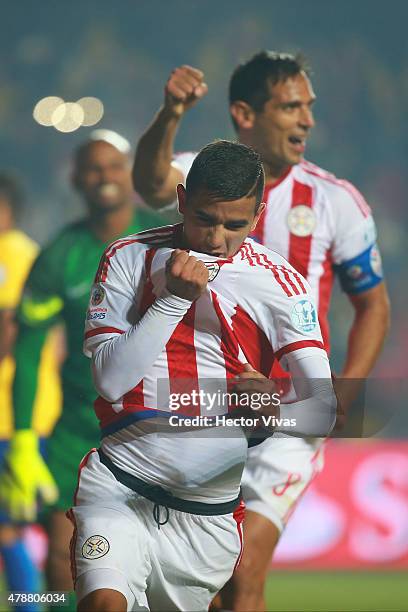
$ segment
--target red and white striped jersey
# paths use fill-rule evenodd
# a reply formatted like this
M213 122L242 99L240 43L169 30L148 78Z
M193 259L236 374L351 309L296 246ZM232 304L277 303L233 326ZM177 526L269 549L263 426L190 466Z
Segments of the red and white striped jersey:
M259 222L252 238L283 256L290 264L308 280L318 307L319 319L326 348L329 348L329 333L327 316L335 270L339 273L344 290L350 293L356 293L370 288L382 280L378 250L375 245L376 230L369 206L355 187L345 180L338 179L332 174L307 161L289 168L286 174L276 183L265 187L264 197L267 207ZM175 156L173 164L186 177L197 153L182 153ZM358 258L365 253L364 262Z
M121 397L112 402L100 397L96 400L95 407L104 434L110 434L138 420L170 412L169 397L189 385L191 389L202 389L216 379L227 391L228 381L244 370L243 364L249 362L253 368L268 376L275 360L292 351L306 350L325 354L314 299L309 285L300 274L278 254L248 238L233 257L226 259L190 252L206 263L209 270L209 282L203 295L186 307L186 313L178 323L166 344L157 355L144 355L142 361L151 364L143 370L143 364L128 363L130 378L133 382ZM182 228L180 224L144 232L116 241L105 251L97 273L88 312L85 333L85 350L88 354L96 351L99 345L109 339L131 331L157 299L166 294L165 263L179 242ZM205 406L187 405L179 413L187 415L205 414ZM225 414L229 409L219 405L218 414Z

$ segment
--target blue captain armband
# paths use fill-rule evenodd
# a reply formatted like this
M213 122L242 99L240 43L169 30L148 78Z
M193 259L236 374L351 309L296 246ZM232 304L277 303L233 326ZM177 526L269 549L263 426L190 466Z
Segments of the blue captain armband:
M349 294L356 294L373 288L383 280L383 276L381 258L377 244L375 243L366 250L352 259L334 266L334 270L338 275L343 291Z

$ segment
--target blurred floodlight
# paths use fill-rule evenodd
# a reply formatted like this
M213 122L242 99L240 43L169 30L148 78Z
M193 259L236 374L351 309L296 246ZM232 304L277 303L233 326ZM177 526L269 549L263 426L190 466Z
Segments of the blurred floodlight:
M57 107L52 114L52 124L58 131L66 133L75 131L77 129L82 125L84 118L84 110L78 103L68 102Z
M102 118L104 113L104 107L102 102L98 98L92 97L83 97L77 101L77 104L81 106L84 112L84 118L82 122L82 126L92 126L99 122Z
M33 112L33 116L35 120L41 125L46 126L50 126L54 125L52 117L54 112L61 106L64 105L64 101L62 98L54 96L49 96L40 100L35 106Z

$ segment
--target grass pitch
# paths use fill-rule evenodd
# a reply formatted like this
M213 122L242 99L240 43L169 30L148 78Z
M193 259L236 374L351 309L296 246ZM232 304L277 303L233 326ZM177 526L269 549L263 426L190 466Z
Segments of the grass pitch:
M368 572L357 571L331 572L291 572L275 571L270 574L267 584L267 610L271 612L339 612L408 612L408 572L397 572L393 571L383 572L372 571Z
M267 585L267 612L408 612L408 573L400 572L363 572L359 571L349 572L311 572L275 571L270 574ZM0 612L5 612L11 609L4 602L5 585L0 571L0 606ZM61 607L61 612L70 612L74 607Z

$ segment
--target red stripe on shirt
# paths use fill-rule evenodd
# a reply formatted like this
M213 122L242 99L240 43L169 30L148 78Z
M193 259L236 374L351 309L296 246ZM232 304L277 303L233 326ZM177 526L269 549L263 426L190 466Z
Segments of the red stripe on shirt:
M193 303L186 314L177 326L166 345L166 349L169 377L170 393L180 394L184 393L191 394L193 390L199 392L196 352L194 340L196 303ZM181 408L184 415L195 415L199 414L199 405L192 403Z
M371 215L371 208L357 188L348 181L344 179L339 179L333 174L323 170L307 161L306 164L302 163L302 169L307 173L313 176L315 176L321 179L344 188L353 198L365 218Z
M311 248L312 234L308 236L297 236L290 232L288 261L295 269L307 279ZM296 180L293 181L292 200L291 208L301 205L307 206L311 208L313 203L313 191L311 187Z
M66 517L70 520L74 527L72 536L70 542L69 548L70 552L70 565L72 578L74 585L77 577L76 556L77 530L77 526L74 513L71 507L66 513ZM78 470L77 483L74 495L73 503L77 506L77 498L81 475L82 469L86 466L90 456L94 452L96 452L96 448L92 448L83 458L80 463Z
M123 396L122 401L123 406L124 410L129 410L129 408L133 408L136 406L140 407L141 406L145 406L144 390L143 385L143 378L136 386Z
M246 358L252 367L263 374L264 376L269 377L274 359L274 353L271 345L267 337L263 331L239 305L237 305L235 314L231 317L233 331Z
M90 330L85 333L85 339L101 334L105 334L116 333L121 334L125 333L124 331L113 327L100 327Z
M103 282L107 279L107 274L112 257L114 257L117 251L124 247L135 243L148 244L152 242L162 241L165 242L172 237L177 230L177 226L169 226L164 228L158 228L151 230L146 230L138 234L134 234L133 237L119 239L111 244L105 251L101 259L95 278L95 282Z
M350 194L354 199L357 205L365 218L371 215L371 208L365 200L361 193L349 182L341 178L340 183Z
M249 251L249 245L246 243L244 243L241 248L240 250L241 254L241 260L245 260L253 267L257 266L253 260Z
M105 251L100 261L95 277L94 281L95 283L102 282L106 280L107 273L109 266L111 257L115 254L117 250L127 245L138 241L138 239L129 240L125 240L121 239L116 241L109 246Z
M324 346L322 342L315 340L306 340L302 341L299 341L289 344L282 348L278 350L275 354L276 358L280 360L282 356L288 353L304 348L310 347L314 347L319 348L324 350Z
M247 244L249 251L250 255L256 263L266 269L270 270L273 274L275 279L284 291L289 298L293 295L290 285L283 281L278 271L278 270L285 269L281 266L278 267L274 264L267 258L265 254L262 254L262 261L259 253L258 255L250 243Z
M118 243L105 254L103 263L102 263L100 271L99 282L103 282L106 281L109 267L110 265L110 261L115 255L117 251L127 246L141 241L138 239L131 239L131 240L120 242Z
M139 313L141 317L145 314L149 307L153 304L156 299L156 296L153 291L153 285L151 277L151 267L153 258L157 250L156 248L151 248L146 252L145 257L145 268L146 280L144 286L140 305L139 309Z
M300 295L301 291L300 290L295 284L292 277L290 276L294 277L287 268L283 266L274 266L276 270L282 272L283 275L287 283L291 288L294 294L296 295ZM265 255L264 254L265 259L267 259ZM302 284L303 290L304 288Z
M297 273L296 272L292 272L292 273L294 277L295 278L302 289L304 293L307 293L306 289L302 281L302 277Z
M273 183L267 183L265 186L263 196L263 202L267 205L264 211L259 219L255 229L250 235L254 239L261 244L265 245L265 225L267 217L270 211L269 209L273 205L269 201L270 192L283 182L292 170L292 166L289 166L282 176L278 180Z
M119 411L115 410L113 403L109 402L100 396L95 400L94 405L95 413L98 419L100 427L103 429L125 418L130 414L141 412L150 411L154 412L158 409L143 405L145 404L140 402L139 385L138 385L121 398L120 403L123 405ZM125 407L125 397L127 405Z
M74 586L75 586L77 574L76 561L76 555L77 531L78 533L75 517L72 508L66 512L66 516L71 522L73 526L73 532L71 537L69 546L70 558L70 565L71 575Z
M88 461L90 456L93 452L96 452L96 448L92 448L82 459L79 465L78 469L77 482L76 489L75 489L73 501L74 501L74 505L77 505L77 498L80 482L81 473L83 468L86 467Z
M211 294L214 310L220 323L221 333L221 340L220 347L223 354L227 379L231 379L244 371L244 366L239 360L239 347L237 339L231 327L229 326L225 316L220 306L218 298L215 292L211 289Z
M233 517L236 523L239 538L240 542L240 551L234 567L234 572L241 560L243 552L243 543L242 524L244 520L245 516L245 505L243 500L241 500L240 503L233 513Z

